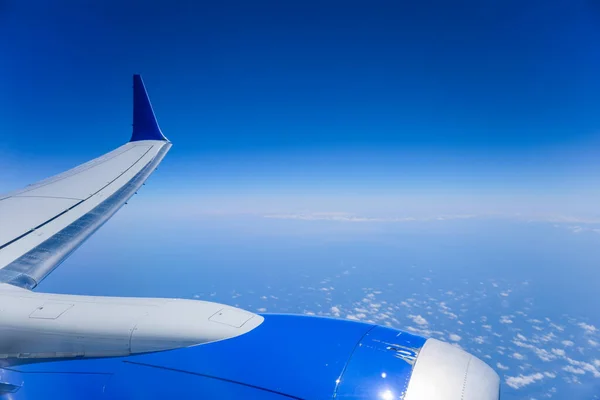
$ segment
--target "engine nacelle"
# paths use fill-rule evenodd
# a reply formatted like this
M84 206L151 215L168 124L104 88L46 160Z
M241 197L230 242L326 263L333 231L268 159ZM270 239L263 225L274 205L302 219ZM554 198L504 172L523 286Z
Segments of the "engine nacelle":
M65 399L195 399L254 399L277 400L287 399L422 400L497 400L499 396L499 377L492 369L480 360L457 347L434 339L428 339L405 332L360 322L318 317L266 314L262 323L249 331L236 337L189 347L123 357L46 362L15 366L3 374L4 382L20 386L12 395L15 400L41 396Z
M247 333L232 339L165 352L129 357L127 365L107 386L108 392L119 398L128 398L142 390L138 398L212 398L216 399L243 398L265 399L292 398L306 399L451 400L495 400L499 398L499 377L492 369L480 360L457 347L434 339L428 339L405 332L358 322L318 317L267 314L263 323ZM149 381L153 383L146 389L139 389ZM133 376L141 377L139 381L132 380Z

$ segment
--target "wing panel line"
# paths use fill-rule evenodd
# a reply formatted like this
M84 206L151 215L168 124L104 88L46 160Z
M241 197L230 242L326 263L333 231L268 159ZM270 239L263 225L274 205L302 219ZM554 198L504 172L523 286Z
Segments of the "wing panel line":
M83 202L97 194L103 190L118 179L124 174L132 168L154 147L150 146L135 162L124 171L112 180L103 186L98 190L84 200L80 200L80 201L64 211L56 215L35 227L16 238L0 246L0 251L15 242L25 237L40 228L55 220L61 216L72 210L76 207L82 204ZM48 197L46 196L28 196L31 197ZM15 196L18 197L26 197L24 196Z
M126 364L134 365L143 367L159 369L170 371L212 379L239 385L272 393L292 399L299 400L305 400L299 397L275 390L269 389L264 387L242 382L230 379L207 374L200 373L184 370L162 366L150 364L134 361L126 360L121 361Z
M37 226L24 233L0 246L0 250L5 248L23 238L30 234L36 230L53 221L70 211L77 206L84 202L86 200L79 200L79 202L69 208L49 219Z
M127 149L123 146L94 159L86 162L71 169L52 176L32 184L28 185L24 188L0 195L0 200L21 195L28 192L71 177L112 159L124 153Z

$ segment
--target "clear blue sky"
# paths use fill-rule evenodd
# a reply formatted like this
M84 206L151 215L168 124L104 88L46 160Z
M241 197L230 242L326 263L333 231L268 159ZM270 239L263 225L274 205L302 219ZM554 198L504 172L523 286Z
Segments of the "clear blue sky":
M600 163L597 156L600 143L600 5L590 0L556 1L361 2L349 1L224 1L220 2L172 1L32 1L0 0L0 133L0 167L4 171L0 186L3 191L70 167L109 150L128 139L131 128L131 74L142 73L162 128L174 145L159 174L152 178L154 188L145 189L148 202L170 200L184 209L269 212L326 211L404 215L415 213L531 213L595 216L600 199Z

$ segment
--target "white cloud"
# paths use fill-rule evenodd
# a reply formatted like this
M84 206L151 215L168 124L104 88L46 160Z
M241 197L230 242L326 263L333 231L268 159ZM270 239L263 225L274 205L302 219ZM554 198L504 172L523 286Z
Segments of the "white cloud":
M500 323L505 324L512 324L513 322L510 318L509 316L501 316L500 321Z
M423 326L424 326L428 324L427 320L420 315L411 315L407 316L415 323L418 325Z
M561 343L566 347L570 347L574 345L574 342L569 340L563 340Z
M588 372L592 373L595 378L600 378L600 370L599 372L595 365L585 362L572 359L568 357L566 357L566 359L569 363L570 364L576 367L579 367L584 370Z
M440 312L448 317L448 318L453 319L458 319L458 317L455 313L451 312L449 307L446 306L444 302L443 302L439 304L440 310Z
M556 335L554 333L550 332L550 333L540 336L538 336L539 340L540 340L543 342L547 342L552 341L556 339Z
M506 378L506 384L512 388L519 389L535 382L543 379L544 375L538 372L533 374L524 376L524 375L515 376L511 376Z
M565 331L564 330L564 327L556 324L554 323L550 323L549 325L555 329L561 332Z
M594 325L587 324L583 322L581 322L577 325L580 327L586 332L584 333L590 334L594 333L598 330L597 329Z
M576 234L581 232L585 229L579 226L570 226L566 228L571 231L571 232Z
M497 368L501 370L508 370L509 368L509 367L504 365L499 362L496 365Z
M462 339L461 336L460 336L456 334L451 333L450 335L449 333L449 339L452 341L457 342L461 340Z
M408 326L404 328L410 332L418 334L422 336L431 336L431 331L427 329L423 329L418 327Z
M474 338L473 341L477 343L477 344L481 344L485 343L485 338L482 336L478 336Z
M547 362L555 359L557 357L546 350L544 349L536 348L534 350L537 356L543 361Z
M526 359L524 358L526 357L521 354L517 352L515 352L510 356L513 358L519 360L521 360Z
M330 310L332 314L336 317L339 317L341 312L338 306L332 306Z
M558 356L565 356L565 351L563 349L559 349L553 348L551 349L552 353L553 353Z
M583 369L574 367L572 365L568 365L568 366L563 367L563 370L570 373L582 375L586 373L585 372Z
M265 312L268 310L265 308L258 308L257 311L260 312Z
M553 354L544 349L535 346L531 344L527 343L514 339L512 342L517 346L528 349L532 351L543 361L547 362L556 359L556 355Z
M324 212L320 213L283 214L269 214L263 215L264 218L277 219L285 219L311 221L327 221L350 222L402 222L425 221L439 221L476 218L476 215L464 214L449 215L425 217L373 217L359 216L348 213L340 212Z

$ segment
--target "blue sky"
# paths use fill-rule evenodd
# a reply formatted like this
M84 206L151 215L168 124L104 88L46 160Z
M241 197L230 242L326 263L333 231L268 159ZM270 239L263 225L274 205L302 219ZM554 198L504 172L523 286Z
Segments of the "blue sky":
M6 172L0 184L3 191L63 170L116 147L129 137L131 128L131 74L143 74L162 128L175 146L144 194L148 208L168 199L181 210L204 212L341 212L398 216L459 213L573 215L590 218L598 214L600 163L596 155L600 137L600 52L600 8L591 1L503 1L417 2L234 2L65 1L28 3L0 0L0 30L2 55L0 89L0 167Z

